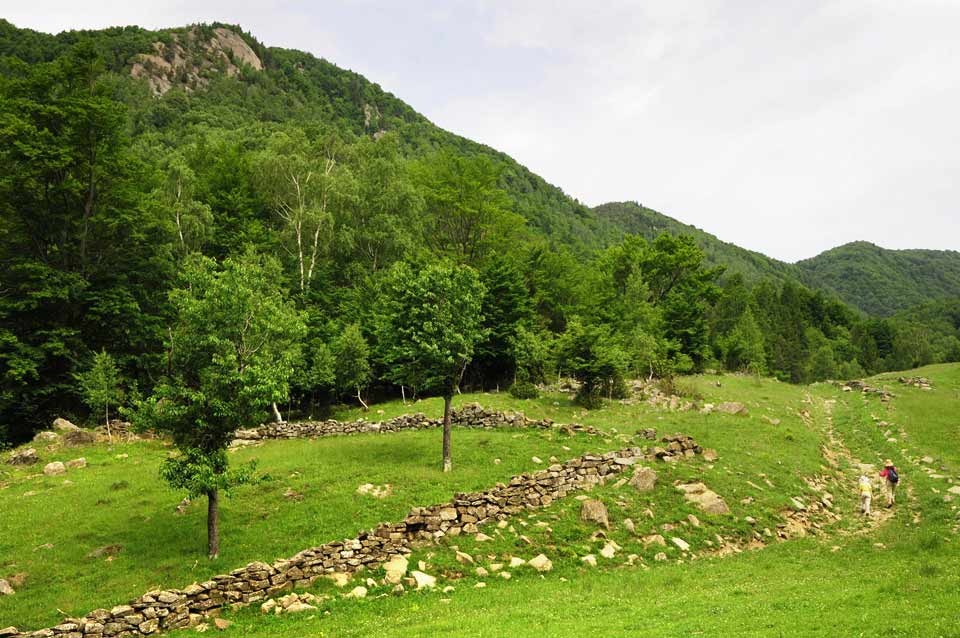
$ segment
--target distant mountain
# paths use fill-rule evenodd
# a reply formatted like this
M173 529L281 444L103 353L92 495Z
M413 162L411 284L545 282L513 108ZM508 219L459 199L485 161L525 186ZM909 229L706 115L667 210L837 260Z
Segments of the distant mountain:
M767 256L721 240L713 235L634 202L611 202L592 208L597 217L621 234L636 234L651 240L663 232L692 235L711 263L725 266L728 273L739 273L748 281L753 282L763 279L772 279L778 281L798 279L794 266Z
M915 249L911 250L890 250L865 242L853 242L827 251L813 258L790 264L721 240L713 235L633 202L611 202L596 207L592 210L604 222L613 228L612 233L632 233L651 239L662 232L691 234L713 264L724 265L729 273L741 273L749 282L764 279L799 281L809 287L832 293L850 305L871 316L886 317L934 300L960 299L960 252Z
M813 287L834 291L845 301L874 316L889 316L917 305L940 299L960 298L960 252L916 249L906 250L890 250L865 242L853 242L827 251L811 259L798 262L796 266L802 282Z

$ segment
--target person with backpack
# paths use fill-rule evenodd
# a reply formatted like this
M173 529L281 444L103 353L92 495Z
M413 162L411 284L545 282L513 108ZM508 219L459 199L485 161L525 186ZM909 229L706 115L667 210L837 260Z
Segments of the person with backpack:
M884 491L887 503L886 507L890 508L894 505L896 488L899 482L899 475L892 461L887 458L884 468L880 473L880 477L884 479Z
M865 474L860 477L858 485L861 507L861 513L868 517L871 515L871 504L873 487L870 478Z

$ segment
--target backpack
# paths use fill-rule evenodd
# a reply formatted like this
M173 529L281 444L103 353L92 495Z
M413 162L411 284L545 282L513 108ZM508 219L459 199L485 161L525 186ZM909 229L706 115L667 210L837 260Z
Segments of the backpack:
M887 480L896 485L899 481L899 477L894 467L887 468Z

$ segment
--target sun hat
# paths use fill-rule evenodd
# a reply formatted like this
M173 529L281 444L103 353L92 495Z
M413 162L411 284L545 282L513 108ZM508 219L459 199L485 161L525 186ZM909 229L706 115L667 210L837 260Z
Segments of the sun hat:
M888 458L885 462L885 467L892 467L894 466L893 462L889 459Z

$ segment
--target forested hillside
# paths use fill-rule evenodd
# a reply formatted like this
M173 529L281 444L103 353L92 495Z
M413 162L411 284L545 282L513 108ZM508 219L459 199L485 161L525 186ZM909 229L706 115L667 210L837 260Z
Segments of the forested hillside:
M881 317L888 316L934 299L960 299L960 252L916 249L906 250L890 250L865 242L853 242L827 251L813 258L796 263L801 279L809 285L834 291L845 301L871 315Z
M58 415L93 420L118 408L144 405L144 397L160 391L198 402L210 377L181 362L239 361L233 378L221 377L219 390L251 382L286 410L316 413L335 400L361 402L369 393L440 393L431 370L412 372L412 352L435 354L438 339L455 349L457 366L443 380L479 388L512 386L518 395L536 393L535 383L561 375L577 377L586 406L622 394L624 378L721 368L770 374L794 382L902 368L956 356L960 342L952 333L928 348L929 322L865 320L844 303L792 281L789 267L643 211L590 210L498 151L441 130L378 85L310 54L265 46L239 28L217 24L154 32L132 27L48 36L0 22L0 441L23 440ZM243 421L270 418L267 409L243 407ZM244 338L252 325L263 331L264 344L252 346ZM455 319L468 328L458 333L443 329ZM234 329L227 325L246 312L250 319ZM261 321L268 311L276 313L276 325ZM284 367L261 359L270 352Z

